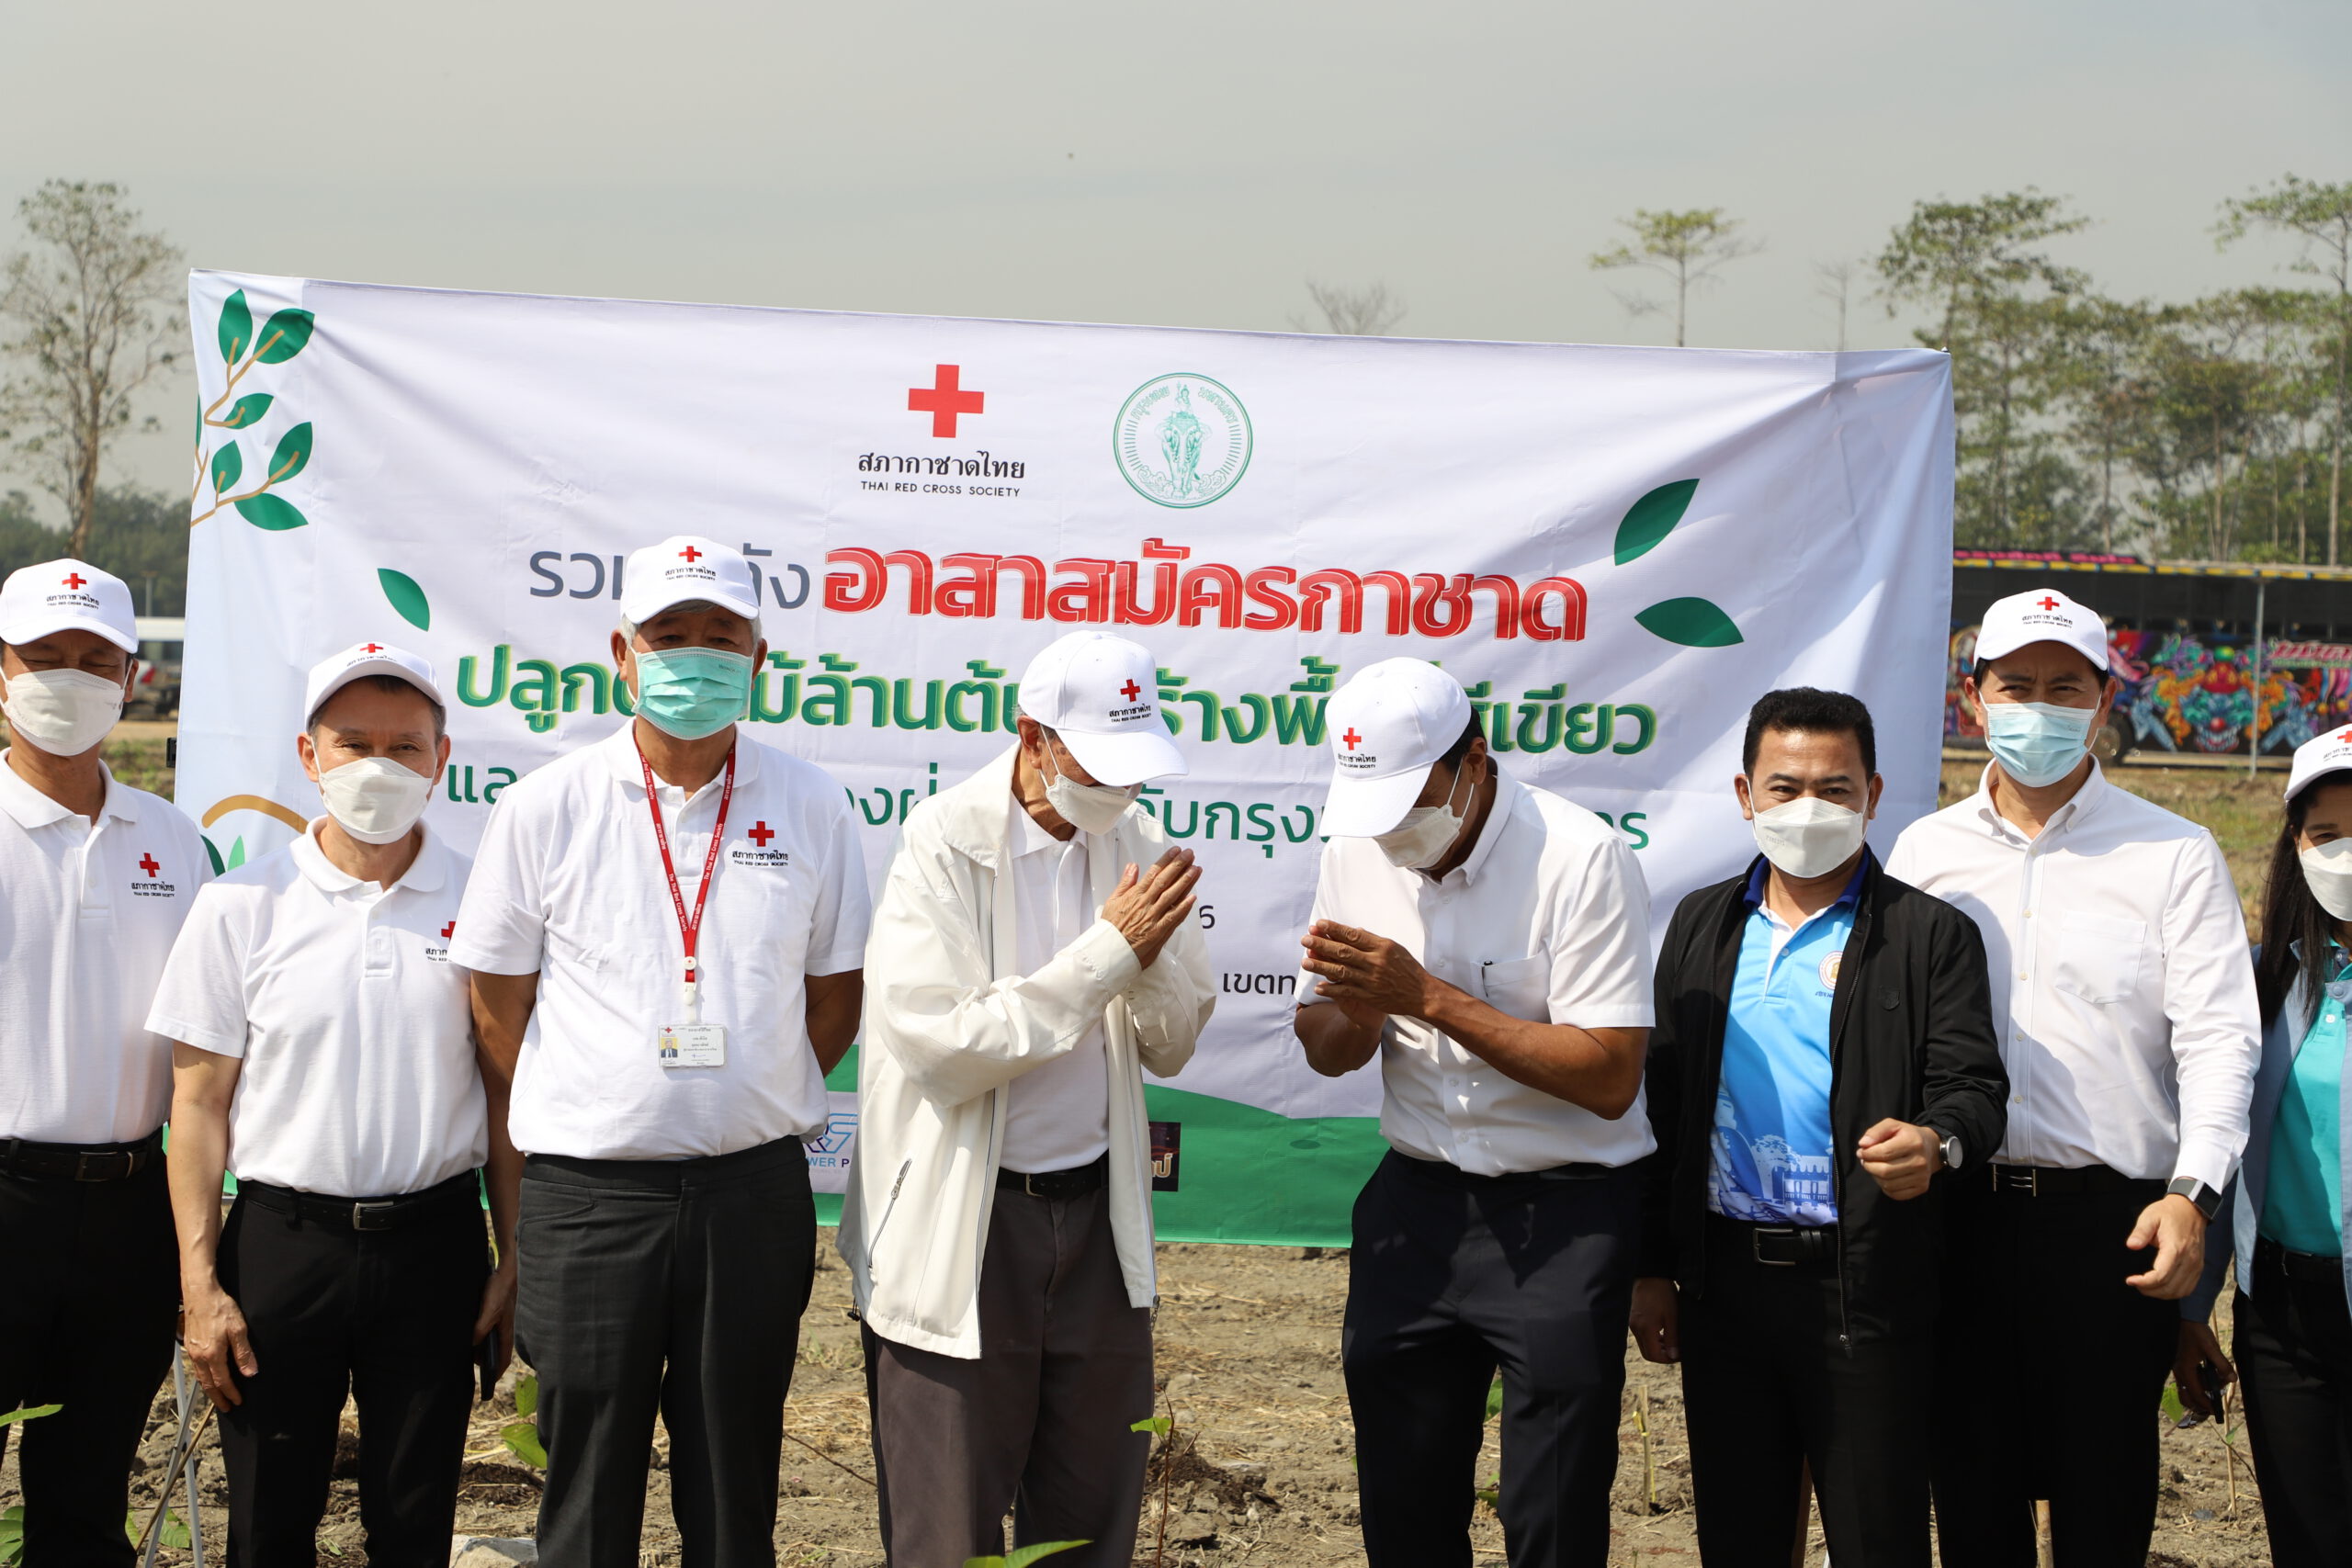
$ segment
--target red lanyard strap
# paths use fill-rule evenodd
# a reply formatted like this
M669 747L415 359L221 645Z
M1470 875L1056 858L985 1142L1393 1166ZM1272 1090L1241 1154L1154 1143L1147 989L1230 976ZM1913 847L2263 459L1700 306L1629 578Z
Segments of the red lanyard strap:
M731 747L727 758L718 812L693 911L690 918L679 884L659 801L655 775L639 745L639 750L650 812L680 929L684 960L684 982L691 987L698 980L697 949L699 933L708 893L724 835L735 774L735 754Z

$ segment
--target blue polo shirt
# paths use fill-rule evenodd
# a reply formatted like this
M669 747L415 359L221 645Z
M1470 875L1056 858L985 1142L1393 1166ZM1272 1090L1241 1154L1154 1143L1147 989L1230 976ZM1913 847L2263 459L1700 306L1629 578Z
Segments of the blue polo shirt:
M1758 1223L1826 1225L1837 1222L1836 1173L1830 1117L1832 1074L1829 1025L1838 971L1854 920L1863 870L1860 866L1837 900L1792 931L1765 907L1763 897L1770 865L1759 859L1743 897L1748 908L1727 1016L1711 1148L1709 1209L1726 1217Z
M2258 1234L2290 1250L2337 1257L2344 1251L2340 1115L2346 1036L2346 1009L2343 996L2352 967L2341 967L2327 991L2293 1059L2273 1122L2264 1211L2258 1221Z

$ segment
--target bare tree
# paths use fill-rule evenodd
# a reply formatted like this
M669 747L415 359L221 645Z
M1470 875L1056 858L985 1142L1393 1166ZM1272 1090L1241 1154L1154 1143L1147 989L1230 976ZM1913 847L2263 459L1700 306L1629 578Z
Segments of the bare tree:
M1829 262L1814 262L1813 268L1815 277L1815 295L1834 308L1837 323L1836 349L1841 353L1849 347L1848 323L1857 277L1864 269L1864 264L1842 259Z
M76 557L87 557L102 459L118 434L131 426L133 396L172 361L183 333L184 256L162 234L138 228L140 218L114 185L51 179L19 204L18 215L34 247L12 254L0 273L0 316L9 330L0 347L18 369L0 386L0 434L18 462L65 505L72 531L70 549Z
M1362 290L1327 285L1309 277L1305 284L1313 303L1326 320L1322 330L1331 334L1385 336L1397 325L1408 312L1404 300L1390 292L1384 282L1376 281ZM1295 316L1292 322L1303 331L1317 331Z
M1722 208L1677 211L1637 209L1632 218L1619 220L1634 236L1631 244L1623 243L1589 257L1589 267L1600 272L1636 266L1658 273L1672 281L1676 346L1687 344L1687 306L1691 290L1716 283L1718 269L1726 263L1762 251L1763 242L1742 235L1743 221L1726 217ZM1644 296L1621 292L1616 296L1630 314L1638 316L1663 310L1667 306Z

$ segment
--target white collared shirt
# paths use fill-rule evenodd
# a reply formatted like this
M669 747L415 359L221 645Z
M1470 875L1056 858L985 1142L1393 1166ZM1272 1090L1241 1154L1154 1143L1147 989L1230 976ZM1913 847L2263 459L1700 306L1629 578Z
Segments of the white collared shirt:
M664 1159L719 1155L821 1129L828 1119L823 1080L807 1033L804 978L860 968L869 918L868 886L845 792L827 773L737 732L733 798L699 936L701 1021L727 1029L723 1066L664 1068L655 1055L657 1031L682 1022L683 937L650 816L632 726L613 736L553 761L503 791L478 850L451 952L456 964L490 974L539 976L537 997L517 1067L508 1126L522 1151L601 1158ZM657 786L681 893L691 912L722 794L723 773L687 797L673 784Z
M1088 1164L1108 1150L1109 1079L1102 1030L1098 1022L1075 1047L1010 1082L1000 1163L1004 1168L1028 1173L1062 1170ZM1015 962L1023 975L1035 973L1092 928L1096 919L1087 890L1087 846L1082 833L1062 841L1045 831L1008 791L1016 919Z
M2223 856L2209 830L2109 783L2094 761L2088 779L2030 840L1996 811L1986 782L1970 797L1910 825L1897 840L1886 873L1952 904L1975 920L1984 939L1999 1043L2011 1088L2000 1162L2064 1168L2103 1164L2134 1179L2195 1178L2219 1191L2231 1177L2247 1137L2248 1103L2260 1049L2257 1002L2241 907Z
M428 831L413 864L390 888L351 876L332 864L317 841L323 817L287 847L226 874L199 895L156 992L148 1027L165 1037L242 1063L230 1111L229 1168L238 1179L354 1200L419 1191L481 1165L488 1152L485 1101L474 1049L466 973L449 961L448 941L469 863Z
M88 1145L133 1141L154 1132L168 1115L171 1094L171 1042L145 1028L149 1004L180 928L209 871L209 856L196 824L158 795L124 785L107 773L104 804L95 825L37 790L10 768L0 750L0 955L5 955L5 983L0 983L0 1139Z
M1439 881L1392 865L1371 838L1332 837L1325 847L1311 919L1336 920L1400 942L1434 976L1515 1018L1588 1028L1648 1028L1654 1012L1646 883L1630 850L1600 818L1557 795L1499 774L1496 799L1466 863ZM1381 1133L1398 1152L1479 1175L1500 1175L1583 1162L1615 1167L1641 1158L1656 1148L1643 1099L1614 1121L1517 1082L1426 1022L1393 1015L1383 1029ZM1315 1001L1317 976L1302 971L1297 994L1303 1006Z

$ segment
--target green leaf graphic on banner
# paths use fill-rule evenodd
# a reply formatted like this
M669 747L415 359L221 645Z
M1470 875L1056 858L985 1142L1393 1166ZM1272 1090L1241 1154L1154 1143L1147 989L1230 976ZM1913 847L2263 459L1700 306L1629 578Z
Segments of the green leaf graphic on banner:
M241 835L234 840L225 863L224 870L232 870L243 865L245 861L245 847Z
M294 357L309 342L314 327L314 313L307 310L288 309L277 311L269 317L262 331L257 359L262 364L280 364Z
M270 485L277 484L300 473L310 458L313 443L313 426L309 421L290 428L280 439L273 454L266 478Z
M242 429L254 424L265 414L275 400L272 394L257 393L241 397L220 423L224 428ZM199 409L199 423L201 420L201 412Z
M1653 490L1635 502L1622 521L1615 537L1614 558L1617 565L1625 565L1651 550L1679 524L1690 504L1699 482L1697 479L1674 481Z
M211 468L211 481L217 495L231 490L242 475L243 468L241 452L235 441L230 441L213 455Z
M233 503L240 514L253 525L269 531L284 531L306 525L308 520L297 508L276 495L262 494L237 501Z
M1635 615L1636 623L1663 639L1686 646L1709 648L1736 646L1744 640L1738 627L1722 609L1709 600L1696 597L1683 597L1658 603Z
M220 851L208 835L203 840L213 872L216 876L225 872L226 867Z
M431 615L429 602L422 588L410 576L391 569L379 569L379 581L389 602L402 617L419 629L429 630Z
M222 307L217 328L217 339L220 351L226 365L234 366L252 345L252 314L243 291L239 289L228 297Z

